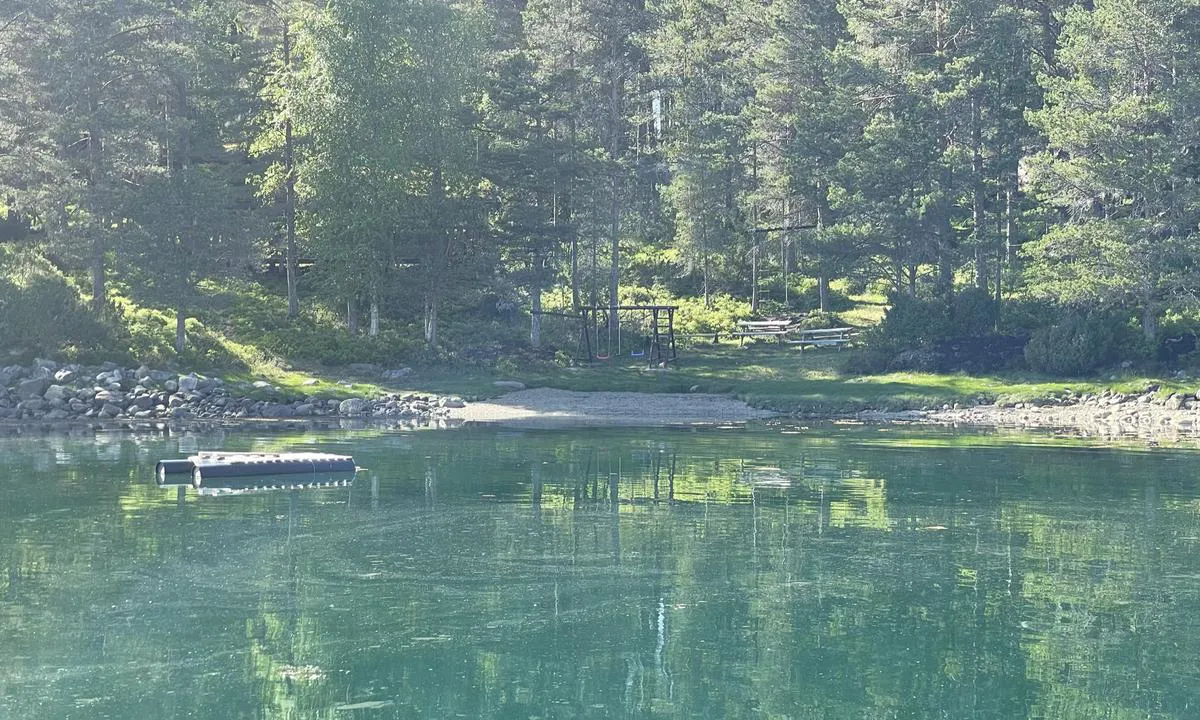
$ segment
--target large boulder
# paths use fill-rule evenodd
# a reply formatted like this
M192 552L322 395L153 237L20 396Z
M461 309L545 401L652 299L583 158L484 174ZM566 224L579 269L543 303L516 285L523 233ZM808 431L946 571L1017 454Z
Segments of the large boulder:
M369 410L369 404L365 399L359 398L351 398L341 402L338 406L338 412L342 415L358 415L363 414Z
M27 376L27 372L24 367L17 365L11 365L0 369L0 387L5 387L10 385L16 381Z
M55 402L64 401L68 398L74 395L73 391L62 385L51 385L43 392L43 398L49 402L53 403Z
M178 392L194 392L197 388L199 384L199 379L194 373L178 377Z
M40 398L35 397L21 402L17 406L19 410L26 411L32 413L42 413L47 407L47 402Z
M16 388L16 394L23 399L28 399L41 396L51 386L51 380L48 376L47 377L33 378L19 382Z
M105 389L96 393L94 397L94 402L98 404L103 404L110 403L116 405L123 404L126 399L125 393L118 390L113 390Z

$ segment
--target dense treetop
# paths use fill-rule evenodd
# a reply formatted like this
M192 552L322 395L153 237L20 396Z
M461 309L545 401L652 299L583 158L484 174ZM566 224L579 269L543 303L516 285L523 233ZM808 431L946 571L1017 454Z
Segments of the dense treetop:
M1128 320L1148 346L1194 311L1200 228L1200 0L729 0L464 0L0 0L0 172L6 237L32 237L57 263L90 276L94 304L103 308L114 277L140 299L175 312L180 348L199 282L256 266L265 255L286 259L291 316L313 303L346 312L351 327L375 334L387 324L415 328L431 346L439 343L439 319L491 297L530 311L617 303L637 292L656 297L738 297L769 308L794 307L803 282L816 282L815 303L828 310L830 281L839 278L952 308L963 294L998 304L1015 298L1055 309ZM315 270L298 283L295 260L314 258ZM1050 321L1026 318L1025 332Z

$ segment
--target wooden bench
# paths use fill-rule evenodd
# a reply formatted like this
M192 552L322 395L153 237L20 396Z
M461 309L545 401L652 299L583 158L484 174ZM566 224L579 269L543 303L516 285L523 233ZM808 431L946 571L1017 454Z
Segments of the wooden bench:
M796 331L794 339L787 340L788 343L799 345L802 353L805 345L816 347L836 347L840 350L844 346L852 341L852 336L855 328L845 327L834 328L814 329Z

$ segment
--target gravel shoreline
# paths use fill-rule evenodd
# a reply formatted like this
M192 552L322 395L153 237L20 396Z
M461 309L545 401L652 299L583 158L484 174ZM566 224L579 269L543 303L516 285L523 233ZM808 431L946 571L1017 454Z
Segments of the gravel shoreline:
M545 388L527 389L515 381L497 381L496 387L513 391L492 400L468 402L459 397L407 392L372 398L286 398L265 382L237 386L191 373L181 374L141 367L60 365L41 359L32 365L0 367L0 434L71 433L117 429L252 429L256 430L390 428L401 430L456 427L465 424L497 424L529 428L624 426L708 425L759 421L786 416L726 396L695 393L578 392ZM1200 441L1200 398L1194 395L1161 395L1152 387L1136 394L1073 395L1014 405L944 406L940 409L896 412L866 410L855 413L806 413L800 418L815 421L847 419L870 423L902 422L908 424L1046 431L1110 440L1141 438L1151 443Z
M777 417L778 413L751 407L742 401L722 395L613 392L577 392L544 388L514 391L493 400L469 403L449 411L448 419L471 423L497 423L511 426L534 427L589 426L653 426L695 424L716 424L753 421Z

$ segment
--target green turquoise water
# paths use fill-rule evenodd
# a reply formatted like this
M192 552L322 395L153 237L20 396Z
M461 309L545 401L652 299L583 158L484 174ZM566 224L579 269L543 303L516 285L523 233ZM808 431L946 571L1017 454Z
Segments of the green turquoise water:
M286 435L0 437L0 718L1190 718L1200 716L1200 496L1196 452L1165 449L1105 449L1043 439L1020 440L893 428L765 426L699 430L335 432ZM158 488L150 477L155 460L198 449L344 451L365 467L350 487L208 496L183 488Z

